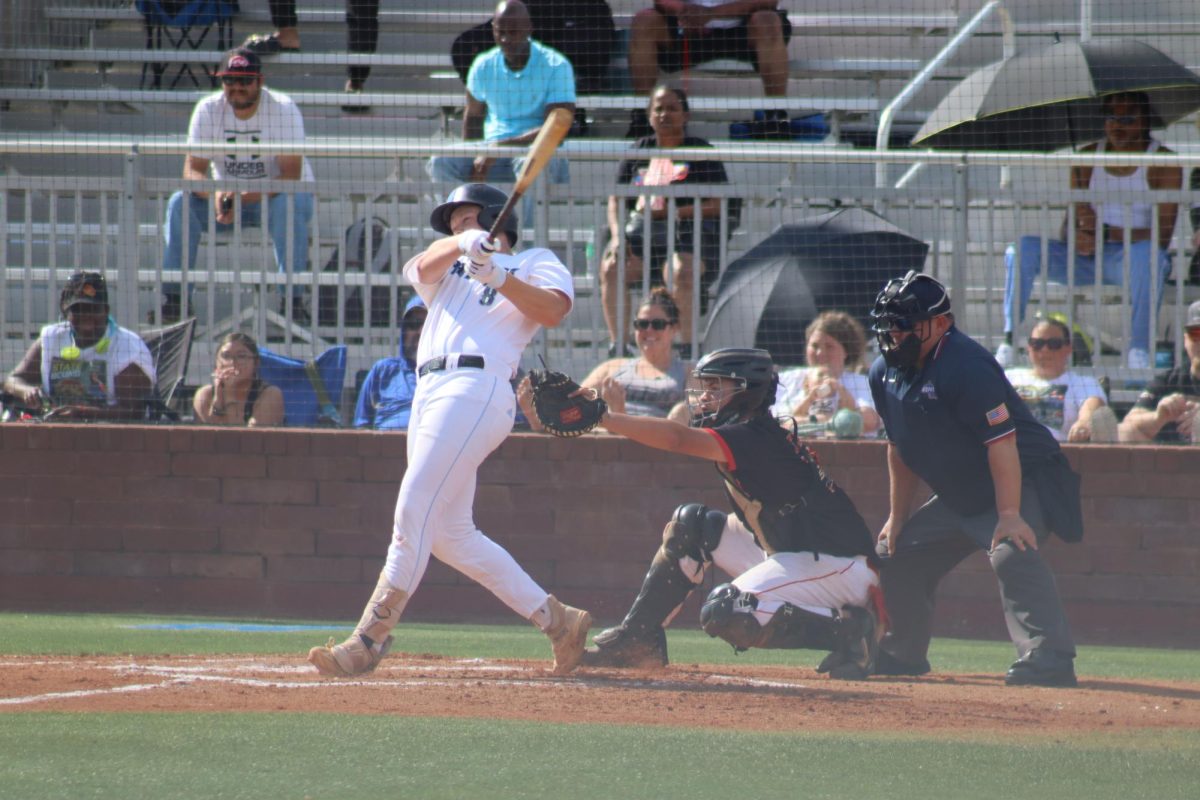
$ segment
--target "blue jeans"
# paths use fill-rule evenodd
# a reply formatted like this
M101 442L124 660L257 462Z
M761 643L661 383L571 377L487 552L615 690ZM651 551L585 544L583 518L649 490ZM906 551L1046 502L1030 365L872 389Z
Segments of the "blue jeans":
M1161 302L1165 279L1170 269L1170 262L1166 251L1156 248L1158 265L1153 288L1150 276L1151 242L1146 240L1132 243L1130 253L1129 297L1132 310L1130 348L1150 351L1150 307L1152 291L1157 307ZM1023 320L1036 278L1041 272L1041 236L1025 236L1020 239L1020 289L1018 321ZM1121 286L1124 282L1124 244L1119 242L1107 242L1102 252L1102 284ZM1047 277L1051 282L1067 284L1067 242L1052 239L1047 241ZM1010 244L1005 253L1006 272L1004 308L1006 334L1015 330L1013 318L1016 248ZM1089 286L1095 283L1096 257L1076 255L1074 270L1076 286Z
M182 268L183 232L183 192L175 192L169 199L164 229L165 245L162 270L178 270ZM294 219L291 238L296 265L292 273L308 271L307 247L309 226L314 208L313 194L297 192L294 196ZM287 272L287 229L288 195L278 194L269 199L269 232L278 268L281 273ZM188 192L188 269L194 269L201 234L207 230L213 198L200 198ZM243 226L261 227L261 203L242 203L241 222ZM179 294L179 284L164 283L164 294ZM215 228L218 233L232 231L234 226L217 222Z
M458 184L470 182L473 165L473 158L452 156L432 156L427 164L427 171L433 181ZM485 181L492 184L514 183L524 159L497 158L493 161ZM544 173L550 182L558 184L569 183L569 162L562 158L554 158L546 165ZM531 193L526 193L521 202L520 218L524 220L523 226L532 225L531 213L533 200Z

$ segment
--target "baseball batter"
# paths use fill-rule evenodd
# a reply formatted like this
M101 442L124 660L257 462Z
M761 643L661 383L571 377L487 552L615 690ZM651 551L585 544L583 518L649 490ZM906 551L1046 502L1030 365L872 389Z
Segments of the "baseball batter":
M573 670L581 658L591 620L589 613L564 605L536 584L508 553L475 527L472 510L478 466L510 434L516 405L510 382L524 348L540 326L555 326L565 318L574 300L571 276L553 252L539 247L511 255L519 230L516 217L508 217L500 242L489 241L487 232L508 198L504 192L485 184L466 184L454 190L432 213L431 227L445 236L405 264L404 273L429 308L417 354L418 378L407 442L408 464L397 499L393 537L380 579L353 634L341 644L312 648L308 658L323 676L352 676L374 669L393 643L391 632L423 574L431 554L483 585L521 616L529 619L551 638L557 675Z
M784 425L769 413L776 394L777 376L769 353L755 349L723 349L710 354L697 363L692 376L698 387L688 390L692 427L668 420L607 412L600 423L608 429L645 445L713 461L723 479L735 513L728 514L697 504L680 505L665 528L663 542L623 623L594 637L596 646L584 653L584 666L637 667L667 664L665 627L713 563L736 578L709 593L701 612L702 629L741 650L749 648L818 648L832 651L817 669L839 679L862 679L871 674L875 650L884 626L877 621L882 609L871 534L849 497L823 472L814 453L797 437L790 421Z
M869 384L888 439L890 513L877 542L886 559L881 582L893 624L878 653L875 674L918 675L930 671L927 653L932 633L933 602L939 582L956 564L980 548L986 551L1000 584L1005 620L1019 656L1004 678L1009 685L1075 686L1074 645L1052 572L1037 549L1051 531L1070 542L1082 537L1078 477L1072 472L1053 435L1035 419L988 350L956 328L947 291L936 279L914 271L889 282L879 294L871 316L881 354L870 369ZM920 478L935 494L916 508Z

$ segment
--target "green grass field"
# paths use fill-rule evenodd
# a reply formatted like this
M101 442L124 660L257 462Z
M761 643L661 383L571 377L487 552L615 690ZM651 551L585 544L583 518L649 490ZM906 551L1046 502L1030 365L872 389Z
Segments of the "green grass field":
M0 800L54 798L519 798L888 798L1044 798L1056 800L1116 798L1192 798L1200 795L1200 731L1119 731L1103 735L973 735L962 741L914 734L771 734L701 729L293 713L262 714L9 712L0 710ZM289 632L164 630L139 626L189 620L129 616L0 614L0 656L118 654L298 654L330 635L344 635L343 625ZM410 652L491 658L546 659L545 639L529 626L427 625L405 625L397 648ZM1200 672L1200 652L1084 647L1077 663L1081 676L1195 681ZM937 670L1001 673L1013 656L1009 644L938 639L930 656ZM671 631L672 658L677 663L731 663L736 659L728 647L694 631ZM737 655L736 664L815 663L817 653L770 651Z

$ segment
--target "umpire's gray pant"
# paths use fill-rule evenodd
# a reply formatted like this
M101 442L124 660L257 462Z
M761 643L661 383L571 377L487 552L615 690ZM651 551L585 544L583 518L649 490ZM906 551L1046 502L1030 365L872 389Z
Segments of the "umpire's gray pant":
M969 516L957 513L935 496L909 519L898 538L894 555L886 559L880 577L892 627L882 647L902 662L918 663L925 659L932 634L932 622L937 584L954 566L978 549L988 550L999 518L995 509ZM1007 628L1020 659L1034 649L1045 649L1072 658L1076 652L1052 572L1037 549L1021 550L1006 540L989 553L991 566L997 575ZM1036 487L1026 480L1022 486L1021 516L1036 534L1040 547L1049 533Z

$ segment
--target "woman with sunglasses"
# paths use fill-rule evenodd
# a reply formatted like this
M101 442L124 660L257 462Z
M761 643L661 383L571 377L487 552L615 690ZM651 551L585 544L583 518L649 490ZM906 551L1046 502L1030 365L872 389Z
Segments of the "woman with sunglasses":
M863 435L872 435L879 429L880 419L874 408L866 376L860 372L866 345L866 334L861 324L845 311L824 311L811 322L806 331L806 359L808 366L785 369L780 372L779 390L772 410L778 416L792 416L801 422L830 422L838 410L845 408L859 412L863 419Z
M1039 422L1046 426L1058 441L1083 442L1111 442L1116 440L1117 420L1107 404L1103 389L1094 377L1077 374L1069 368L1072 352L1070 327L1061 320L1046 317L1036 324L1027 341L1027 352L1031 366L1006 369L1006 376Z
M582 382L582 387L596 389L614 412L634 415L677 418L686 424L687 416L685 398L690 365L677 355L674 344L679 328L680 313L673 296L662 287L654 289L638 309L632 324L639 355L632 358L612 358L600 364Z
M234 332L223 337L218 347L215 368L212 374L212 383L199 388L194 396L193 407L197 422L215 425L258 427L278 426L283 423L285 414L284 397L279 387L264 383L258 375L260 359L257 345L253 337L243 333Z

